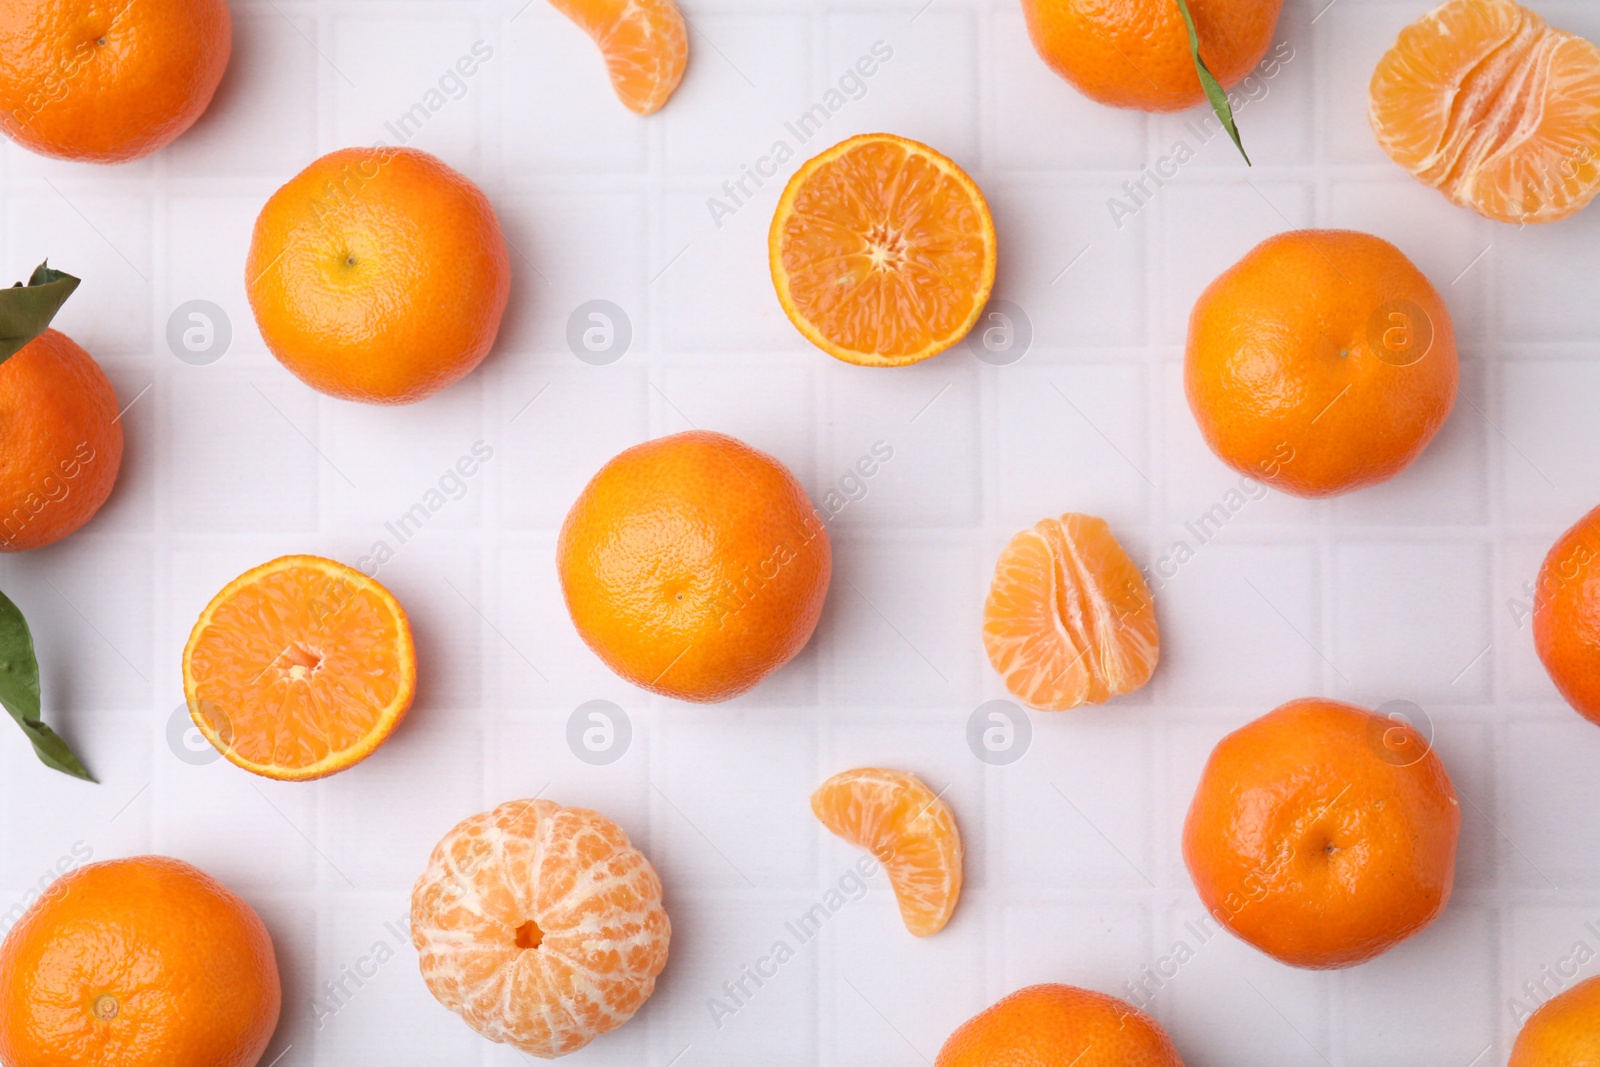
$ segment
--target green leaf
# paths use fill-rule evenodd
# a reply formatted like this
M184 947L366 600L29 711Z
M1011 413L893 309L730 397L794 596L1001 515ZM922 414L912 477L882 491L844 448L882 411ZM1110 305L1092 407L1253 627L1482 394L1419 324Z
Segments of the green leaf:
M36 268L26 285L20 282L8 289L0 289L0 365L47 329L56 314L80 283L78 278L50 268L47 261Z
M1194 20L1185 0L1175 0L1186 26L1190 49L1199 79L1215 113L1247 164L1253 166L1243 146L1225 90L1209 70L1200 54L1198 34Z
M49 767L86 780L94 781L66 744L40 717L41 697L38 666L30 630L21 612L9 598L0 592L0 702L29 738L39 759Z

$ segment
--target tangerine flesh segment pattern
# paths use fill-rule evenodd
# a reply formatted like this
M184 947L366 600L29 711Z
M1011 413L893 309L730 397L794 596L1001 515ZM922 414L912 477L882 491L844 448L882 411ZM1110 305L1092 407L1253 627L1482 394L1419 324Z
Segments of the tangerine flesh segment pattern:
M516 801L466 820L440 843L420 881L413 909L413 937L420 950L423 974L431 990L485 1037L545 1058L568 1054L627 1021L653 992L655 977L665 964L669 932L657 875L619 827L593 812L564 808L549 801ZM537 949L518 945L518 931L531 920L544 935Z
M851 351L889 356L912 356L946 340L972 316L974 296L983 289L988 253L982 211L968 185L931 158L891 141L868 141L818 165L798 189L783 231L782 263L796 310L830 341Z
M254 765L292 768L309 766L359 745L407 698L401 680L409 669L401 639L403 623L381 593L340 573L297 565L269 572L241 587L215 608L189 659L196 684L197 711L237 755Z
M614 91L623 104L637 114L648 115L662 107L680 82L687 64L688 41L686 24L674 0L552 0L553 5L594 39L605 60Z
M1103 519L1069 513L1058 519L1046 519L1013 538L1000 557L985 614L984 636L989 658L1011 692L1029 706L1041 710L1065 710L1087 703L1097 704L1139 688L1150 679L1159 657L1159 635L1153 602L1140 572L1118 543Z
M1550 221L1578 211L1600 188L1600 50L1585 40L1549 27L1537 14L1508 0L1452 0L1404 30L1373 76L1371 123L1386 151L1421 180L1443 191L1453 201L1504 221Z
M915 776L901 772L870 768L846 772L829 779L812 795L813 812L831 832L875 855L890 878L904 924L913 935L926 938L946 926L959 900L963 879L963 845L950 807Z

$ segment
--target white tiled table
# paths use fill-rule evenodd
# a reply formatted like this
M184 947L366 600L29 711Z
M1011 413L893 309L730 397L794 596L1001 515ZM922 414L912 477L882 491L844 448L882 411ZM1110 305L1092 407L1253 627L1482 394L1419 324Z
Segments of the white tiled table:
M250 898L272 928L285 981L285 1018L269 1055L284 1067L519 1062L433 1003L400 936L411 883L433 842L462 816L534 792L603 810L623 823L662 871L674 926L673 954L655 997L631 1025L573 1058L575 1064L918 1065L963 1018L1020 985L1054 979L1121 993L1185 940L1195 958L1162 979L1152 1007L1193 1067L1464 1067L1503 1063L1516 1026L1509 1001L1582 942L1600 949L1600 850L1594 846L1600 733L1561 705L1510 608L1556 534L1600 499L1600 303L1593 290L1600 211L1539 231L1497 226L1453 207L1387 163L1365 127L1365 84L1380 53L1428 0L1290 0L1278 32L1293 54L1239 115L1254 170L1219 136L1119 228L1106 202L1185 137L1195 114L1154 118L1092 106L1034 57L1015 0L691 1L692 66L677 96L651 121L618 106L586 39L540 0L235 0L236 56L218 100L197 129L157 157L118 169L66 165L0 149L4 271L20 278L43 257L85 279L58 323L104 362L126 404L128 451L119 492L89 530L50 550L0 559L0 584L30 615L44 662L47 712L102 781L90 787L40 768L19 736L0 735L0 904L16 901L57 866L154 850L195 861ZM1107 709L1035 719L1031 751L1011 767L985 766L964 743L969 714L1004 693L983 659L977 628L992 558L1014 530L1065 509L1104 514L1141 561L1154 564L1237 479L1206 451L1184 404L1180 361L1186 315L1202 285L1259 239L1298 225L1353 226L1393 239L1431 276L1455 312L1464 363L1462 401L1430 451L1397 482L1333 502L1255 499L1159 589L1164 663L1148 689ZM1200 944L1186 924L1203 914L1178 857L1179 825L1203 758L1222 733L1292 697L1318 693L1368 704L1416 700L1466 801L1457 895L1439 924L1371 965L1335 975L1289 971L1226 936ZM879 440L895 455L833 523L837 575L820 629L800 659L742 701L704 709L646 697L607 673L569 627L552 567L558 522L589 474L623 446L694 425L733 433L782 457L819 499ZM253 217L271 191L320 152L375 140L479 40L494 54L415 138L484 185L514 245L514 298L497 351L476 375L422 406L384 411L317 397L267 356L246 305L241 270ZM881 128L933 143L970 169L991 198L1003 251L996 295L1025 309L1035 340L1020 363L993 367L963 348L893 374L853 370L810 349L785 321L767 278L764 238L782 175L717 227L706 205L880 39L894 55L799 153ZM420 637L421 692L404 729L360 768L313 785L273 784L171 749L182 643L195 614L226 579L281 552L318 552L354 562L478 440L494 458L379 574L409 608ZM806 796L827 773L870 762L905 767L948 792L969 841L968 890L948 931L923 943L904 934L881 875L719 1030L707 1006L855 861L810 818ZM225 308L235 339L215 365L181 363L164 342L168 315L192 298ZM625 308L635 341L619 362L593 367L567 350L567 316L592 298ZM626 709L634 739L614 764L586 765L565 744L571 711L598 698ZM1550 21L1600 40L1600 4L1548 0Z

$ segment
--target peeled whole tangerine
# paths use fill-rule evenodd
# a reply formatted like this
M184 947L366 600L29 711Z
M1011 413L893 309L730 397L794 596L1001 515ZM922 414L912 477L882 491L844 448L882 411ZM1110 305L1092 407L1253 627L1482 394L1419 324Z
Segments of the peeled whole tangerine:
M627 1022L653 993L656 978L666 964L671 931L656 870L617 824L595 811L564 807L547 799L508 802L462 821L438 843L412 892L411 927L423 977L433 996L485 1038L545 1059L566 1055Z

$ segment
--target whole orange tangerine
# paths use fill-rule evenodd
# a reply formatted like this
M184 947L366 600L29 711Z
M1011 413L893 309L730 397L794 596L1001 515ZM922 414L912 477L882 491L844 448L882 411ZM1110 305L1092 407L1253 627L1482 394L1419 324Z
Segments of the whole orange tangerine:
M1188 33L1176 0L1023 0L1022 6L1030 36L1039 55L1056 72L1092 99L1108 105L1157 112L1183 110L1206 99L1190 50ZM1283 0L1187 0L1207 68L1226 89L1240 82L1261 61L1270 44Z
M612 670L635 685L682 700L708 702L727 700L750 689L797 654L809 640L820 615L831 575L831 546L824 524L795 477L773 457L722 433L690 431L636 445L613 458L589 482L569 512L560 533L557 561L566 606L581 637Z
M1446 305L1426 278L1395 246L1377 237L1353 231L1306 230L1284 233L1264 241L1213 282L1198 299L1189 322L1185 375L1188 403L1209 446L1229 467L1282 491L1304 497L1329 496L1380 483L1406 469L1432 440L1454 407L1459 371L1453 326Z
M53 329L48 329L0 364L0 552L29 550L52 544L86 524L107 500L117 479L125 443L114 389L94 359L70 338Z
M1550 677L1570 705L1584 717L1600 725L1600 507L1595 508L1561 536L1547 554L1538 577L1533 618L1533 632L1536 650Z
M189 129L207 108L227 66L231 51L232 23L226 0L143 0L121 4L92 0L0 0L0 129L19 144L38 153L63 159L108 163L136 160L161 148Z
M1284 963L1303 968L1342 968L1365 962L1425 928L1443 911L1451 894L1460 821L1460 807L1445 767L1420 733L1403 721L1332 700L1306 699L1291 702L1229 734L1212 750L1183 826L1183 856L1196 888L1210 915L1243 940Z
M1184 1067L1179 1054L1164 1029L1144 1012L1113 996L1060 984L1040 984L1019 990L992 1005L959 1027L947 1040L936 1057L935 1067Z
M469 374L492 349L509 296L510 272L507 246L494 210L478 186L436 158L413 148L348 148L321 157L271 196L256 221L246 267L247 290L258 327L270 350L286 368L317 390L336 397L379 404L401 404L422 400Z
M158 855L91 863L56 880L10 931L0 949L0 1060L10 1067L255 1067L267 1047L279 1019L281 992L273 945L265 927L249 904L193 865Z
M1592 977L1548 1000L1526 1019L1514 1043L1507 1067L1587 1067L1600 1062L1600 977Z

